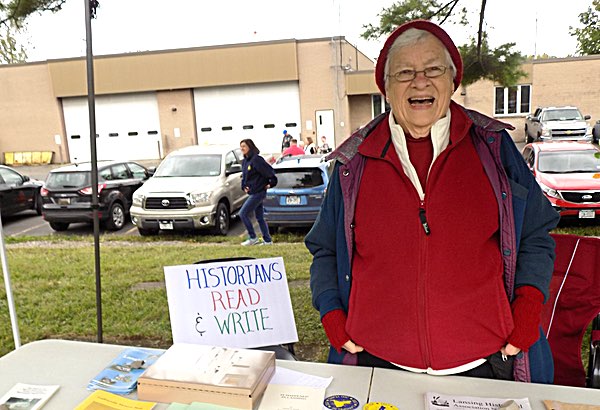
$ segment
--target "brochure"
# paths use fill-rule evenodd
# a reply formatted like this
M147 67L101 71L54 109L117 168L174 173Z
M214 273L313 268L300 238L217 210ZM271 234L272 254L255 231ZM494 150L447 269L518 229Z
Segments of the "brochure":
M76 407L75 410L150 410L155 406L156 402L147 402L130 399L102 390L96 390Z
M57 385L36 385L17 383L5 395L0 398L0 406L6 406L9 410L13 409L28 410L36 410L41 408L60 387Z
M156 349L132 348L128 348L121 352L111 363L89 382L87 386L88 390L95 390L99 389L111 392L117 394L127 394L135 390L139 376L145 371L147 367L154 363L164 351Z
M274 410L313 410L322 408L326 389L314 387L273 384L269 384L266 389L262 398L259 408Z
M482 397L458 396L428 392L425 397L427 410L497 410L512 400L519 410L532 410L528 398L514 399L516 398L494 398Z

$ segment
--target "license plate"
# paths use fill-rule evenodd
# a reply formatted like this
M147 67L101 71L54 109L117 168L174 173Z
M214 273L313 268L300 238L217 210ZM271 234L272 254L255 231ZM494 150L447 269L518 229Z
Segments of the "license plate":
M173 230L173 222L171 221L159 221L159 228L163 230Z
M287 196L286 199L286 205L300 205L301 201L299 196Z
M584 219L591 218L595 218L595 210L591 209L587 210L580 210L579 213L579 218Z
M58 204L61 205L69 205L70 203L70 198L58 198Z

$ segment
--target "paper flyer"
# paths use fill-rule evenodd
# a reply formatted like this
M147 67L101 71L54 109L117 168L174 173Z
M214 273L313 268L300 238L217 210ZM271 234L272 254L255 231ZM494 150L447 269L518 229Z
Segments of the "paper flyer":
M498 410L504 404L512 400L517 405L519 410L532 410L528 398L522 398L518 399L512 398L494 398L482 397L458 396L428 392L426 395L426 410Z

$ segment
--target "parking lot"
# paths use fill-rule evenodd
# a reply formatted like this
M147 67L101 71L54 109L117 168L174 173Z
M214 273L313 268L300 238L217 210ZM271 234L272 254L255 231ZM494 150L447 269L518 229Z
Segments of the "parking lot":
M11 236L43 236L47 235L58 236L81 235L90 235L94 232L91 224L83 223L75 223L71 224L68 230L60 232L54 231L42 217L37 215L34 211L27 211L10 216L5 216L2 220L4 235ZM17 171L34 179L44 181L49 171L55 168L63 166L63 164L45 164L41 165L26 165L14 167ZM123 229L116 231L110 231L100 227L100 233L105 235L114 236L139 236L137 229L128 218L127 222ZM239 218L232 218L230 230L226 236L245 236L245 229ZM148 167L157 165L161 161L155 160L150 161L137 161L141 164Z
M41 236L50 235L55 236L84 235L91 235L93 231L92 225L85 223L73 223L67 231L57 232L50 228L49 224L45 221L33 211L28 211L13 215L4 217L2 221L5 236ZM24 165L15 167L19 172L32 178L44 181L49 171L54 168L62 166L64 164L45 164L41 165ZM124 228L118 231L110 231L100 227L100 233L104 235L115 236L139 236L137 229L128 218L128 220ZM239 218L232 218L231 223L230 230L227 236L237 236L241 237L245 236L245 229ZM138 161L143 165L148 167L158 165L159 160L153 160L149 161ZM526 143L518 141L517 146L520 151Z

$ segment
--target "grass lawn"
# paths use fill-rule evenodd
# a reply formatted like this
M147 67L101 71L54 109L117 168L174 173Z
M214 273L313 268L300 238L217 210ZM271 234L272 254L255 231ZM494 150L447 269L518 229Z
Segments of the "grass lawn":
M300 360L325 361L328 347L328 343L321 326L318 313L312 306L308 281L309 277L310 255L302 243L302 234L292 234L274 236L275 245L271 247L240 247L238 238L218 238L207 236L134 238L118 237L101 239L101 253L103 330L104 342L109 343L167 348L172 344L167 298L164 283L163 266L189 264L200 260L235 256L268 257L283 257L286 269L299 339L295 347ZM5 241L22 345L35 340L51 338L96 341L95 273L93 238L72 237L14 238L8 237ZM0 288L0 357L14 348L5 288L3 282ZM600 227L572 228L557 229L561 233L600 236ZM584 353L587 366L587 349L584 342Z
M275 239L278 243L271 247L240 247L238 238L220 238L221 242L215 242L215 238L206 236L147 239L101 241L102 304L103 314L103 337L105 343L127 344L167 348L172 344L167 297L164 282L163 266L190 264L200 260L238 256L249 256L257 258L283 256L300 342L295 345L298 356L304 360L325 361L328 343L321 327L318 312L312 308L308 282L310 255L301 241L302 235L277 235ZM39 339L54 338L95 341L97 337L94 254L93 240L57 242L55 238L38 238L18 239L8 238L6 248L22 344ZM3 284L0 288L0 356L12 350L14 346L5 290Z

